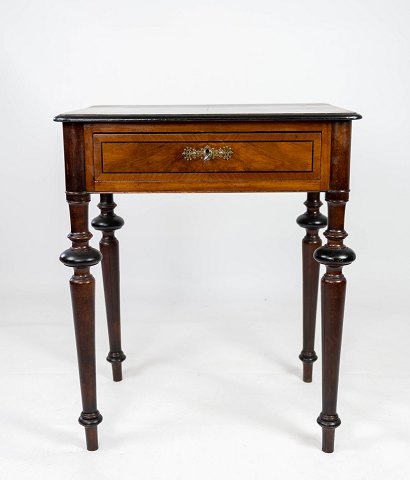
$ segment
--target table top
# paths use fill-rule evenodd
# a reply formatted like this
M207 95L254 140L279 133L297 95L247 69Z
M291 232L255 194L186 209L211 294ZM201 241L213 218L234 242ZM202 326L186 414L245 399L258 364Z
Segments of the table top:
M163 121L167 122L174 121L180 122L199 121L324 121L347 121L363 118L358 113L324 103L305 103L303 104L258 104L194 105L98 105L57 115L53 120L61 122L78 122L82 123L97 122L154 122Z

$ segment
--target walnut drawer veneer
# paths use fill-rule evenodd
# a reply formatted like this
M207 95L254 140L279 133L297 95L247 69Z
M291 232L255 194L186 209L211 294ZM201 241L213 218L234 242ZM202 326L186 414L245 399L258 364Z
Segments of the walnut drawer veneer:
M322 282L322 410L317 421L322 428L322 449L326 452L333 452L335 428L341 424L336 407L346 281L341 269L355 260L355 253L345 245L344 214L349 195L350 145L352 120L362 118L357 113L324 104L292 104L284 105L124 106L96 106L59 115L54 119L63 123L66 182L66 195L70 210L72 246L60 255L61 262L75 269L70 282L77 347L83 408L79 421L85 428L88 450L98 449L97 425L103 420L97 408L96 395L94 309L95 283L89 268L102 260L110 349L107 359L112 365L114 382L122 380L122 362L126 359L121 347L120 322L119 251L115 231L125 223L115 212L114 193L137 192L307 192L306 212L298 217L297 223L307 231L302 243L303 277L303 347L299 357L303 363L303 378L305 382L312 382L312 367L317 357L314 346L319 270L319 263L327 266ZM102 231L99 251L89 246L88 204L92 193L100 193L99 214L91 223L95 229ZM324 192L328 207L328 220L320 211L320 192ZM326 226L326 244L322 246L318 230Z

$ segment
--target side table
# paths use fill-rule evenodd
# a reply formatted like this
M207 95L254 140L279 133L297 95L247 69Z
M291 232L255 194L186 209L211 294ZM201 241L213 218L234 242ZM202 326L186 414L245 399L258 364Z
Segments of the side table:
M337 397L346 283L342 268L355 260L355 252L343 244L347 234L344 228L345 205L349 198L350 149L352 120L361 118L360 114L325 104L289 104L281 105L123 106L97 106L58 115L55 120L63 123L66 187L66 195L70 213L72 246L61 254L60 260L75 271L70 281L83 409L78 422L85 427L87 450L98 450L97 426L102 420L96 400L95 331L95 282L89 268L102 260L102 265L110 348L107 360L111 363L114 381L122 381L122 362L126 359L121 347L120 320L119 252L115 231L123 226L123 220L115 214L114 193L134 192L307 192L306 212L298 217L297 223L307 231L302 243L303 271L303 347L299 357L303 363L303 381L312 382L312 364L318 359L314 347L319 271L319 263L327 267L321 282L322 322L322 410L317 421L322 428L322 450L333 453L335 429L342 423L337 413ZM92 193L100 193L99 214L92 222L93 227L102 232L99 251L89 246L88 204ZM320 192L324 192L328 208L328 221L320 211ZM318 230L326 226L326 244L322 246Z

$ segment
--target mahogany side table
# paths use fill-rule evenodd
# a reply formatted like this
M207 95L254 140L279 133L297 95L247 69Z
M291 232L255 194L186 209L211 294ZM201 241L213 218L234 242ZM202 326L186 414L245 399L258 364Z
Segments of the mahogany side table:
M322 451L333 452L335 430L341 422L337 412L337 397L346 283L342 268L355 260L355 252L343 244L347 234L344 228L345 205L349 197L349 183L351 128L352 120L361 118L360 114L325 104L289 104L283 105L124 106L96 106L59 115L54 120L63 123L66 187L66 195L70 213L72 246L61 254L60 261L75 270L70 283L83 409L78 421L85 429L88 450L98 450L97 426L103 420L96 403L95 333L95 282L89 268L102 260L102 266L110 349L107 360L111 363L114 381L122 381L122 362L126 359L121 347L120 323L119 248L115 233L125 222L114 213L113 193L136 192L307 192L306 212L298 217L297 223L307 231L302 243L303 271L303 347L299 357L303 364L303 381L312 382L312 364L317 360L314 345L319 272L320 263L327 268L321 281L322 323L322 410L317 421L322 428ZM92 193L100 193L99 214L91 223L93 227L102 232L99 251L89 246L88 204ZM328 209L328 221L320 211L320 191L325 192ZM325 226L326 243L323 247L318 231Z

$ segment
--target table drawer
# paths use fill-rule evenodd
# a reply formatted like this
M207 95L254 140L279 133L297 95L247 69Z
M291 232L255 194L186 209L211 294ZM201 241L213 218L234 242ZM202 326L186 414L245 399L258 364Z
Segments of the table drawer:
M314 165L314 147L320 148L320 135L292 134L264 134L244 134L240 136L215 134L182 136L178 135L125 135L121 138L117 135L96 135L94 141L100 145L98 155L102 173L171 173L242 172L312 172Z
M321 181L323 166L323 131L309 131L193 132L105 132L91 132L87 173L87 181L90 191L243 191L249 188L263 191L296 189L294 183L298 181L309 182L300 190L317 189Z

